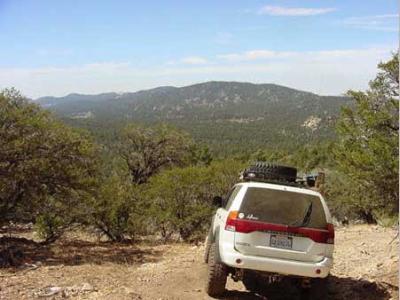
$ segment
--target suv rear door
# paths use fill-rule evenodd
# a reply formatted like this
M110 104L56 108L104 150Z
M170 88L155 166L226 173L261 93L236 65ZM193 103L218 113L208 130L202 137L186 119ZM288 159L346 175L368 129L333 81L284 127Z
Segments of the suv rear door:
M215 233L218 227L224 228L229 209L232 204L233 200L235 199L239 192L242 186L240 185L235 185L229 192L225 198L224 196L224 203L222 207L218 208L214 217L213 228L213 232Z
M235 248L241 253L250 255L313 262L321 261L324 257L326 253L326 243L330 242L329 237L330 237L324 209L320 197L314 194L302 193L301 189L294 191L261 187L248 187L239 210L236 222L235 235Z

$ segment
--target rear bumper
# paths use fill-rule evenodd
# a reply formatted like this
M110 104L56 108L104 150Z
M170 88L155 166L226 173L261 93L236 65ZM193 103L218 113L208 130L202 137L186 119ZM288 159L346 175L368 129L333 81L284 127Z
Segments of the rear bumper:
M255 270L281 274L286 275L291 275L316 278L322 278L327 277L333 265L333 259L326 257L320 262L305 262L290 260L285 260L274 258L244 255L232 248L232 245L225 245L221 242L220 257L222 262L231 267ZM240 258L240 263L236 262Z

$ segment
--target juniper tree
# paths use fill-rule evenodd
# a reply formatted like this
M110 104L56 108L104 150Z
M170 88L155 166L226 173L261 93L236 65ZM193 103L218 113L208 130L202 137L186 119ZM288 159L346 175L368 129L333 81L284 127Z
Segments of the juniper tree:
M392 215L398 212L399 195L398 180L398 147L399 143L398 134L399 128L398 123L399 101L399 67L398 52L388 62L378 64L380 70L375 79L370 82L368 90L364 92L360 91L349 91L348 96L354 100L354 107L343 107L337 127L339 139L335 154L339 169L352 183L353 189L354 205L367 220L373 221L383 215Z

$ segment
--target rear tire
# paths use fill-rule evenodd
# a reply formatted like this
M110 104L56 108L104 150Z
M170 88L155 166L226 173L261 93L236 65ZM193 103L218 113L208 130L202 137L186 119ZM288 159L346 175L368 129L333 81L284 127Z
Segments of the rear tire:
M223 295L225 291L225 287L227 279L228 271L226 266L220 262L217 261L217 246L214 242L210 246L208 257L208 278L206 287L206 291L209 296L213 297L217 297Z
M204 261L204 263L208 263L209 258L209 254L211 246L211 243L209 241L209 237L207 237L205 243Z

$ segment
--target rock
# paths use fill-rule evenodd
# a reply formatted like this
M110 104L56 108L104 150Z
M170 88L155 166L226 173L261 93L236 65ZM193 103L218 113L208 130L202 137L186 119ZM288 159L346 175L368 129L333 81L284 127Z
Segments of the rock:
M87 283L83 283L83 284L80 288L80 290L84 292L93 291L95 290L93 286L91 284Z
M136 293L130 293L130 296L132 300L141 300L143 299L141 295Z
M390 257L391 261L396 262L398 262L399 258L397 255L393 255Z
M61 289L63 288L55 286L53 287L48 287L43 290L43 292L38 294L38 297L50 297L59 293L63 290Z
M30 264L26 263L21 267L24 268L26 270L34 270L40 267L40 265L36 264Z

